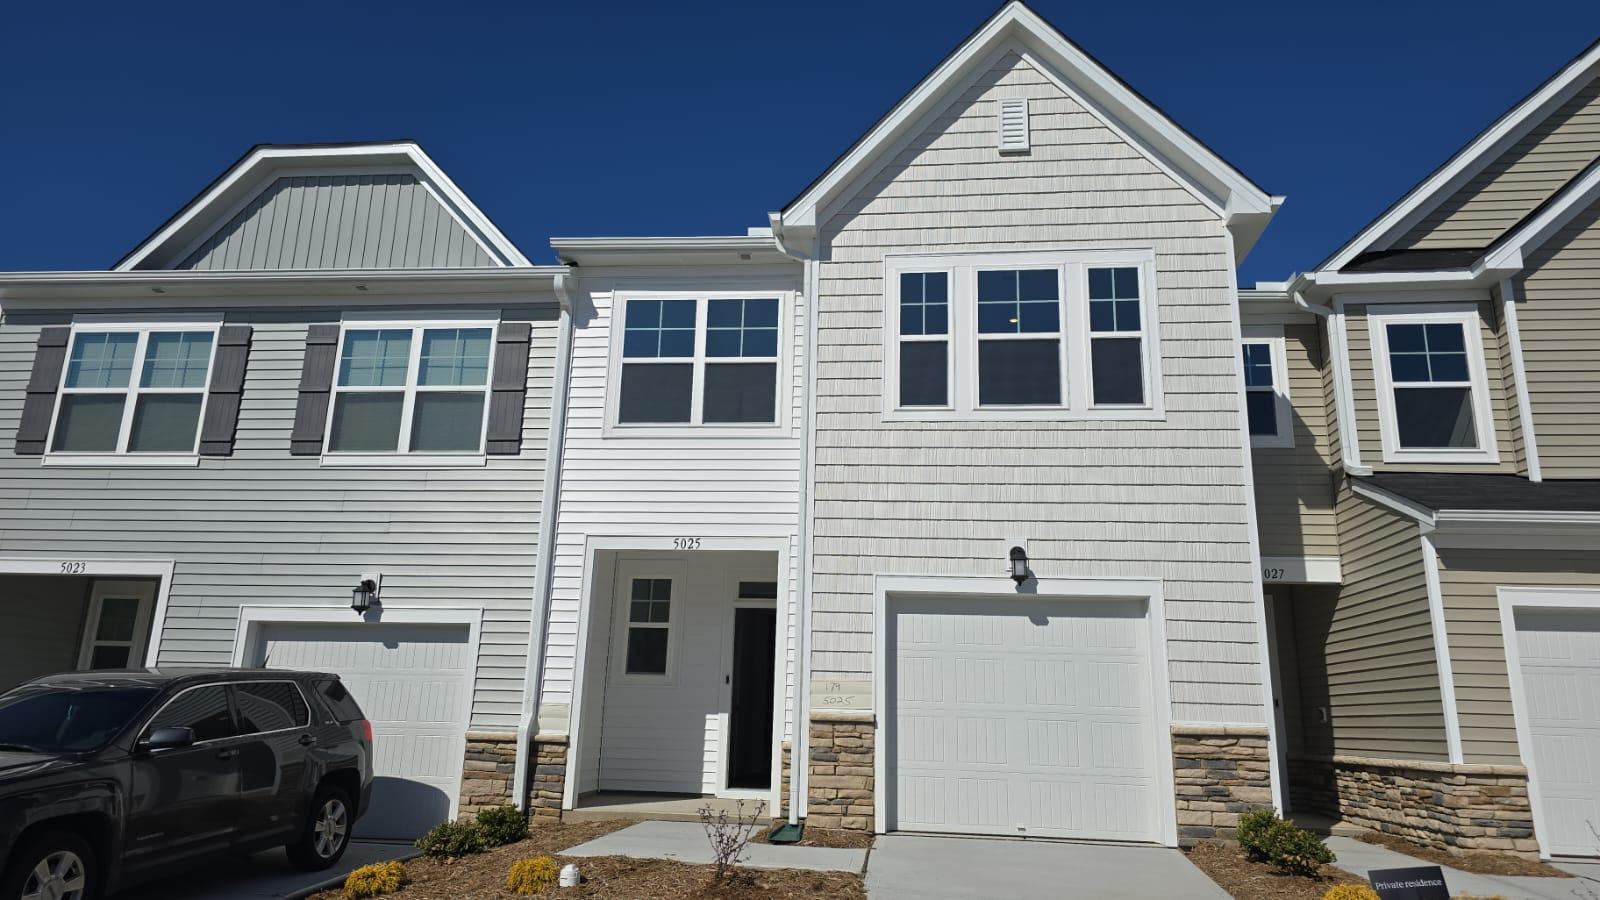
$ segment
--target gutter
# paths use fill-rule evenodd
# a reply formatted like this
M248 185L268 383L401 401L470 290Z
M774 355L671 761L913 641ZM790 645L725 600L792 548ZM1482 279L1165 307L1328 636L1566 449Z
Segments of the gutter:
M1329 363L1333 366L1334 396L1340 442L1341 465L1347 474L1360 476L1373 475L1373 469L1361 463L1359 445L1355 427L1353 389L1350 377L1349 357L1346 339L1344 313L1339 309L1312 303L1306 299L1305 293L1313 282L1312 276L1301 274L1290 280L1287 290L1295 306L1319 318L1328 320L1327 332L1330 345Z

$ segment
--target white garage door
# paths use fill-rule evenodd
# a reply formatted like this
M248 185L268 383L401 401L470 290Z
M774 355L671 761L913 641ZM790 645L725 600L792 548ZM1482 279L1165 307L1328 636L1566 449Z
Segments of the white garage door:
M1532 734L1534 771L1544 847L1554 855L1600 856L1600 841L1590 829L1592 822L1600 827L1600 612L1595 611L1519 612L1516 616L1525 708L1521 710Z
M374 726L374 777L372 803L355 828L358 837L413 838L454 814L459 789L471 699L472 663L468 653L468 630L466 626L357 623L346 625L313 623L264 625L257 658L268 667L337 672Z
M889 736L891 829L1141 841L1160 841L1154 722L1148 630L1143 601L998 600L986 598L896 599L890 641L895 653L887 683L892 691Z

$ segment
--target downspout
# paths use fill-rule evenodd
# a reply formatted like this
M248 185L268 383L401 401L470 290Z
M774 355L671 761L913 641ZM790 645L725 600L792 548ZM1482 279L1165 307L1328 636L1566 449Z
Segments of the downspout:
M556 274L553 280L553 288L560 302L559 323L543 486L541 497L540 525L525 678L517 736L518 741L513 783L514 803L519 810L527 811L527 788L530 770L537 757L530 753L530 739L536 732L535 718L538 710L538 693L541 689L545 626L548 617L559 496L560 470L563 456L565 415L570 373L575 285L575 279L569 274Z
M799 491L800 518L797 541L797 593L799 601L795 642L796 666L790 762L790 792L788 800L788 824L797 826L801 817L801 806L808 789L809 726L810 666L808 639L811 632L811 593L812 467L815 439L813 404L815 382L816 340L817 266L815 258L791 247L785 240L781 213L771 213L769 218L776 247L782 253L802 263L806 313L805 374L802 389L802 417L804 424Z
M1329 363L1332 367L1335 408L1338 421L1342 466L1348 475L1372 475L1372 470L1361 463L1355 428L1353 398L1350 394L1348 349L1345 343L1343 314L1333 308L1308 302L1303 291L1309 287L1310 279L1302 273L1291 281L1288 290L1295 306L1319 318L1326 319L1329 345Z

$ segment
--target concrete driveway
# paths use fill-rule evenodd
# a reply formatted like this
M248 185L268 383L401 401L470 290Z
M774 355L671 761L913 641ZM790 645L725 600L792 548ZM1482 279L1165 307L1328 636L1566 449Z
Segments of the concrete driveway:
M1066 843L1031 840L879 835L867 861L866 886L871 900L911 900L915 898L1003 897L1014 900L1076 896L1113 900L1146 900L1153 897L1181 897L1187 900L1228 900L1228 896L1177 849Z
M365 864L390 859L405 859L418 855L410 844L353 840L338 866L319 872L304 872L292 866L281 849L260 853L240 861L222 862L169 878L143 884L128 891L114 895L114 900L262 900L288 900L300 897L329 882L341 882L349 872Z

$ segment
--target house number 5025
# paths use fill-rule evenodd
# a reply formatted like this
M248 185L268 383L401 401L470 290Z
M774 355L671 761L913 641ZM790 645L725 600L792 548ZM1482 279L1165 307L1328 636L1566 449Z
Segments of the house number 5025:
M673 539L673 548L679 550L696 550L700 549L701 541L700 537L678 537Z
M60 562L60 574L76 575L85 573L87 566L85 562L81 561Z

